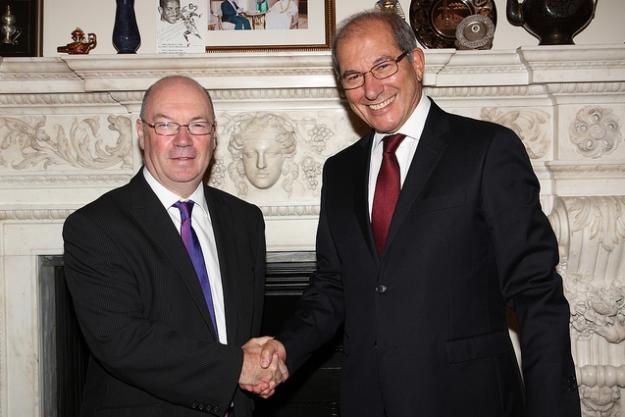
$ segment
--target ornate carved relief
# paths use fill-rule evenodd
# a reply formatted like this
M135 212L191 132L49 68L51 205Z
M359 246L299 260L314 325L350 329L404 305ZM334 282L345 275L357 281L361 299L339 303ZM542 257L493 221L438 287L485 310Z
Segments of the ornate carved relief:
M47 120L46 116L18 117L0 117L0 166L20 171L32 169L45 170L55 165L77 168L102 169L115 167L132 168L132 134L130 117L125 116L108 115L108 130L117 133L117 139L111 138L108 132L100 132L100 124L103 116L98 116L73 119L67 131L63 125L46 126Z
M326 155L328 141L334 134L332 128L316 118L304 118L290 115L266 112L232 114L220 114L220 123L219 140L224 140L218 148L221 152L212 170L210 184L232 191L242 197L248 196L252 190L257 194L271 191L275 195L280 194L287 198L295 196L300 197L314 197L318 196L321 179L321 167Z
M499 86L466 86L452 87L426 86L424 90L426 94L436 98L440 98L479 97L494 97L503 96L524 97L545 94L545 87L541 85L514 85L510 86L506 85Z
M621 395L620 390L617 386L590 386L581 385L579 389L581 400L582 413L584 417L622 417L620 402Z
M622 138L619 121L618 117L610 109L597 106L587 106L577 112L575 120L571 122L569 130L569 138L583 156L591 158L600 158L613 152L617 147Z
M548 113L542 110L530 109L500 111L498 108L488 107L482 109L480 117L485 120L500 124L513 130L522 140L531 159L538 159L544 157L549 147L550 143L546 136L546 131L550 117Z
M113 104L117 103L111 97L109 93L66 93L62 94L14 94L0 95L0 105L9 106L21 106L25 107L34 106L56 106L58 105L83 106L87 104Z
M561 259L559 270L563 277L565 292L571 307L571 337L573 354L578 368L581 398L584 416L616 417L621 416L621 388L625 388L625 265L622 261L625 256L625 196L558 197L550 218L559 241Z

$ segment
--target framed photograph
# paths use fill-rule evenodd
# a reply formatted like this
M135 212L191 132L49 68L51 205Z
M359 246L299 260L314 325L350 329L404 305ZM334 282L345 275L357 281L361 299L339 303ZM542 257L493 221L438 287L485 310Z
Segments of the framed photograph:
M316 50L330 49L335 29L335 0L207 0L209 12L206 39L206 52L231 51Z
M208 12L208 6L205 0L162 0L156 2L157 53L202 53L205 49L205 38L207 24Z
M43 0L0 0L0 56L11 57L32 57L41 56L42 18Z

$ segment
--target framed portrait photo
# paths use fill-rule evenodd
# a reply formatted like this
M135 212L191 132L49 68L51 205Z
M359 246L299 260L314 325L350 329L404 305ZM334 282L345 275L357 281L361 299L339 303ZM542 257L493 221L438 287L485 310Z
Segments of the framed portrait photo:
M41 56L42 18L43 0L0 0L0 56L13 57L32 57Z
M157 42L157 53L202 53L205 49L205 38L208 15L208 6L205 0L157 0L156 14Z
M330 49L335 29L335 0L206 0L208 4L208 22L206 34L206 52L228 51L291 50L325 50Z

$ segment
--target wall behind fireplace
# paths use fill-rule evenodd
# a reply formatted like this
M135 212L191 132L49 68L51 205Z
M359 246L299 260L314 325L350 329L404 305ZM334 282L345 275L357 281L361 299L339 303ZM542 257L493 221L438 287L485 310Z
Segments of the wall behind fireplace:
M111 39L115 14L115 2L112 0L87 3L83 0L49 0L43 2L44 29L43 56L57 56L56 47L71 42L70 33L77 25L86 32L96 32L98 39L98 46L90 54L110 54L116 52L112 45ZM625 18L625 3L621 0L598 0L595 15L591 22L575 39L576 44L583 45L622 43L625 39L625 27L622 23ZM526 31L509 23L505 16L506 0L494 0L497 15L496 28L493 44L494 49L513 49L523 45L537 45L538 41ZM135 10L142 41L138 54L150 54L156 52L156 10L159 0L135 0ZM377 0L334 0L336 12L336 21L339 22L349 15L374 6ZM408 19L411 0L398 0ZM240 0L240 4L253 3L253 0Z
M141 166L134 127L142 93L148 85L162 75L179 73L194 76L214 97L218 123L218 150L209 183L258 204L266 217L268 248L272 251L313 251L321 182L321 168L326 158L356 140L363 129L352 119L334 85L328 52L277 52L273 53L229 53L178 57L143 54L134 56L95 55L82 57L70 56L28 59L0 58L0 417L37 417L42 416L43 380L39 256L62 254L61 225L68 214L108 190L126 182ZM572 340L586 417L602 414L613 417L623 415L625 378L625 148L625 45L526 47L515 50L471 51L427 50L426 92L446 110L507 125L520 134L541 182L543 207L552 221L560 242L561 270L572 309L571 322ZM265 185L243 168L232 139L250 117L274 118L295 138L294 148L273 164L281 168L274 182Z

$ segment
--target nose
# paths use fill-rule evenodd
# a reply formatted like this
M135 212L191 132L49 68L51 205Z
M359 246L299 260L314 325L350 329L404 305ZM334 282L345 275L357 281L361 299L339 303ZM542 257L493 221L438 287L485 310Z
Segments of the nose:
M256 165L258 169L262 169L266 168L266 161L265 154L264 152L261 152L257 153L257 158Z
M363 87L366 99L372 100L376 99L382 92L384 88L382 80L379 80L372 75L370 72L364 74L364 82Z
M177 146L181 147L190 146L192 143L191 135L189 133L188 126L180 126L179 132L174 136L174 145Z

